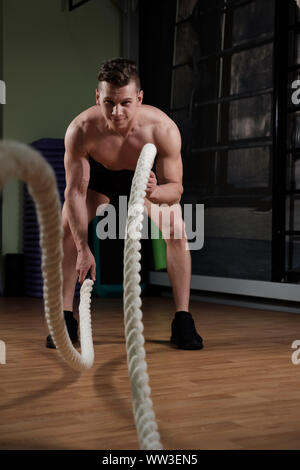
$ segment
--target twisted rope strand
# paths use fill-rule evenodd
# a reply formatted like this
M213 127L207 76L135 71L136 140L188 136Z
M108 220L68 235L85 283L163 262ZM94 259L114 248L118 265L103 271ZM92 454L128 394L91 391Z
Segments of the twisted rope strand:
M61 207L54 173L52 169L37 151L23 144L15 142L3 141L0 145L0 165L1 169L0 180L0 189L10 178L17 178L27 183L29 192L35 203L40 230L40 243L42 255L41 263L43 279L43 291L45 315L49 331L57 348L59 354L73 369L81 371L88 369L93 365L94 357L94 351L92 337L90 311L90 299L93 281L85 280L81 288L79 312L80 318L81 346L81 355L73 346L66 327L63 314L62 289L62 259L63 255L62 244L62 238L63 232L61 220Z
M80 325L81 355L73 347L64 321L62 297L62 240L63 232L61 220L61 210L54 172L37 151L23 144L12 142L0 142L0 190L9 179L17 178L27 183L29 191L35 203L40 230L40 242L42 257L43 292L45 315L49 331L60 355L69 366L76 370L82 371L92 366L94 359L90 309L93 281L85 279L80 291L80 303L79 307ZM127 356L133 403L134 418L141 449L162 449L159 435L150 397L151 390L148 384L149 379L145 357L141 304L140 272L141 246L140 242L143 218L145 190L157 150L153 144L146 144L141 153L134 176L129 203L124 254L124 316Z
M124 292L123 296L124 308L124 318L128 369L130 378L134 417L140 446L142 450L163 449L160 439L150 396L151 390L148 384L149 378L147 371L146 355L144 347L142 312L140 308L142 304L140 296L141 292L140 284L141 278L139 272L141 268L140 261L141 257L140 252L141 246L140 242L144 210L144 198L146 194L146 188L150 172L153 165L156 153L156 147L152 144L146 144L143 148L137 164L132 184L128 208L124 254Z

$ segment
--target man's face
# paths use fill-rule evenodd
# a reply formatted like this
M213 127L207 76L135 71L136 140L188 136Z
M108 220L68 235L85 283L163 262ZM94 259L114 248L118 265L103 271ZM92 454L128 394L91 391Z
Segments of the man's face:
M130 81L129 84L122 87L116 87L107 82L100 82L99 90L96 90L96 103L101 106L105 119L112 128L116 130L126 128L136 115L139 106L142 104L143 92L141 91L137 93L136 85L134 81Z

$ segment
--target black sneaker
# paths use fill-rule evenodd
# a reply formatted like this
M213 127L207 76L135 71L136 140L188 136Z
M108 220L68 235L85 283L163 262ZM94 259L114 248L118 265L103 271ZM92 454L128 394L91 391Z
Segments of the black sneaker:
M73 317L67 316L67 318L65 314L65 320L68 332L71 340L73 344L78 342L78 321L72 316ZM56 349L56 347L54 343L51 335L48 335L46 339L46 346L47 348Z
M202 338L197 332L195 326L194 321L190 313L186 312L176 312L176 315L172 322L171 328L172 332L170 342L175 345L177 345L179 349L190 350L198 350L204 347Z

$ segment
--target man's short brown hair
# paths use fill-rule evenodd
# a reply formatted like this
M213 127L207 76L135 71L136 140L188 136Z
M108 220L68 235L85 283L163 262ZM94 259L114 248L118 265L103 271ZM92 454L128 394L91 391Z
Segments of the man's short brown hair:
M117 87L127 86L131 80L135 81L138 93L141 89L140 84L140 80L138 72L136 63L132 60L121 58L115 58L105 61L101 66L98 75L98 90L100 82L104 81L109 83Z

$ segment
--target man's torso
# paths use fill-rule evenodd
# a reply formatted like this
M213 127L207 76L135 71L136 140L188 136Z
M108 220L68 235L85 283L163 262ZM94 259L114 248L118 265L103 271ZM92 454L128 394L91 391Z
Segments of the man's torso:
M143 146L147 143L152 143L157 146L160 146L155 137L155 131L157 127L161 128L166 127L175 126L175 123L164 113L158 109L147 105L142 105L139 110L136 125L126 138L108 129L99 106L94 106L89 108L74 119L70 126L74 126L83 131L84 137L84 146L87 154L102 165L111 170L135 170L137 161L141 152Z

